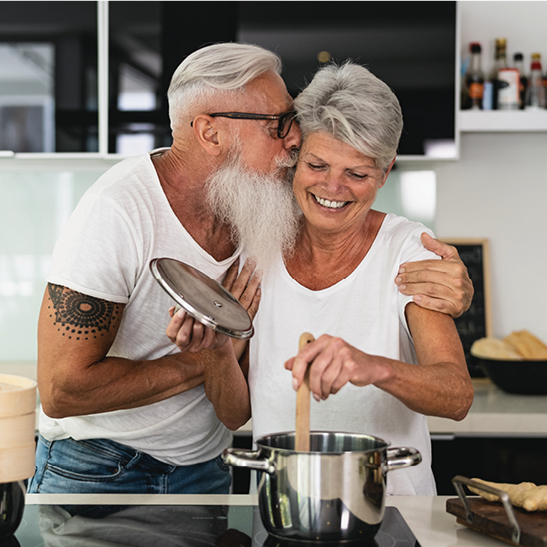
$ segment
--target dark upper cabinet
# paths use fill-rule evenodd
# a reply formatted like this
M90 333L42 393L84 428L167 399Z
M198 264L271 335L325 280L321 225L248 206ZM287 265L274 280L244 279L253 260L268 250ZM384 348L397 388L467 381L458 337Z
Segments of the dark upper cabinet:
M95 2L79 1L24 1L0 2L0 150L11 150L15 152L98 152L98 114L97 7Z
M294 97L324 62L351 59L366 65L395 91L401 102L405 124L399 152L403 156L432 157L430 151L447 145L448 157L456 157L455 97L456 67L456 2L349 2L329 1L312 4L306 2L116 1L81 1L0 2L0 150L19 152L88 152L133 154L171 144L166 95L171 76L178 65L189 53L207 44L226 41L241 41L258 44L279 53L284 63L283 76L290 92Z

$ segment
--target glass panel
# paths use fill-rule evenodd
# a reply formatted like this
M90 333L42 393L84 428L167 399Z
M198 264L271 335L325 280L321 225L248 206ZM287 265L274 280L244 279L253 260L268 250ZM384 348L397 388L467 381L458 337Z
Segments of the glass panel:
M163 75L162 43L163 31L163 2L151 1L140 1L136 10L133 2L109 2L109 19L110 31L109 54L110 73L109 78L110 93L109 116L109 152L131 155L142 153L161 146L171 146L171 137L165 99L166 89L162 81Z
M97 123L97 2L84 1L12 2L0 2L1 17L0 22L0 149L19 152L98 152Z
M373 208L382 212L393 213L423 224L434 231L435 227L436 199L436 171L409 171L395 170L390 173L385 185L378 192Z
M0 361L36 359L36 333L39 311L46 284L45 278L49 271L52 251L61 231L80 198L90 185L101 175L103 171L89 171L77 172L69 171L45 172L47 171L0 171L0 263Z

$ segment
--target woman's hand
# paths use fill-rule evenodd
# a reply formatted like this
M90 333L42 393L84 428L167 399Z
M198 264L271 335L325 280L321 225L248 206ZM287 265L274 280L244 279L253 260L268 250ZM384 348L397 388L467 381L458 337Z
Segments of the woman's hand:
M326 399L331 394L335 394L348 382L359 386L363 386L387 379L391 373L387 360L366 354L352 346L340 338L327 335L323 335L316 340L304 346L295 357L288 360L285 364L285 368L292 371L293 377L293 387L296 391L303 380L307 368L310 367L309 380L310 390L316 400Z
M401 265L398 276L395 280L400 292L406 295L413 295L413 301L422 308L445 313L455 318L460 316L470 307L474 292L473 285L465 265L461 260L456 248L433 238L426 233L422 233L421 240L425 248L442 257L442 260L428 260L411 262Z
M228 270L222 283L223 287L229 291L241 304L247 311L252 321L258 311L261 293L260 288L260 283L262 279L262 273L256 270L255 262L251 259L246 260L241 271L238 276L239 259L238 258Z

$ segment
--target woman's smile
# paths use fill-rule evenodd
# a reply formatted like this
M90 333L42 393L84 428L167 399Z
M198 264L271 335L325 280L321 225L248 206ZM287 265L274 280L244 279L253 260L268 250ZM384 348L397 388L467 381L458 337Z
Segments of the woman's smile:
M344 207L350 203L349 201L337 201L325 199L318 196L314 194L311 194L315 199L317 203L323 207L330 209L340 209Z

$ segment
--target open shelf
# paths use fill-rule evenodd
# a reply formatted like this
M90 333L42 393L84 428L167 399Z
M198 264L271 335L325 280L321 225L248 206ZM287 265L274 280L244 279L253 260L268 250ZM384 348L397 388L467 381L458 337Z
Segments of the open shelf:
M511 111L477 111L465 110L459 112L459 127L461 132L536 132L547 131L547 110Z

